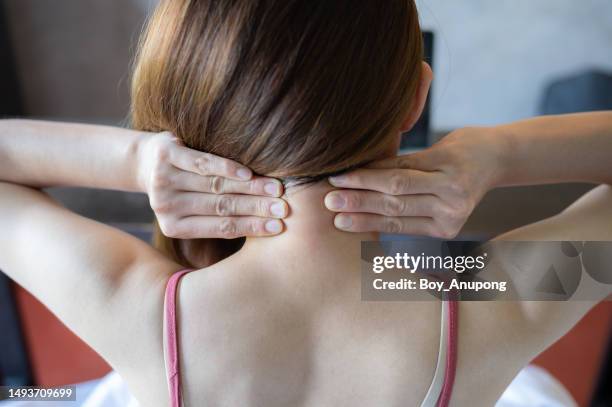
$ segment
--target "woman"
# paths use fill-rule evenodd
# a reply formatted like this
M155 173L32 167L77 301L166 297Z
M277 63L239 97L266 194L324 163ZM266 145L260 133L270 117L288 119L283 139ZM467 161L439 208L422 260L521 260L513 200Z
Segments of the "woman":
M422 63L418 18L413 1L209 1L163 0L150 22L141 47L133 85L133 122L138 130L121 132L101 127L14 121L3 121L0 128L0 268L39 298L120 373L143 406L214 405L316 406L329 405L390 406L447 405L452 391L452 405L492 405L521 367L573 325L593 304L460 303L459 344L443 334L457 312L437 302L371 303L360 301L360 241L378 239L370 230L347 234L334 227L334 213L325 209L336 193L326 178L396 154L400 133L412 127L421 112L432 77L429 67ZM52 185L78 185L148 192L159 222L158 251L114 229L80 217L56 205L37 188ZM612 237L612 227L600 221L610 215L612 194L607 187L596 191L559 217L515 233L513 238L569 239ZM439 350L459 353L453 389L454 365L437 364ZM214 199L197 192L271 194L267 199L222 195ZM244 240L189 239L204 236L231 238L246 235L267 235ZM257 176L251 182L237 180L251 177L248 167L256 174L283 180L285 191L271 178ZM573 136L589 132L591 127L576 125ZM575 216L593 221L575 226ZM236 181L218 177L229 173ZM440 371L450 376L440 382ZM197 271L177 273L187 267Z

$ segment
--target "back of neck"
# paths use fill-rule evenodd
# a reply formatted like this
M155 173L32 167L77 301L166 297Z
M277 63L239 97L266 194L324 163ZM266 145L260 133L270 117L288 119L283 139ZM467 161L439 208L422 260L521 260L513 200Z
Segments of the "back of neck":
M331 252L360 250L360 242L367 240L377 240L379 236L375 233L351 233L338 230L334 225L334 213L328 210L324 205L324 198L327 193L334 189L326 180L317 183L287 188L284 198L288 202L290 209L289 215L285 220L285 231L279 235L270 237L248 238L242 250L247 251L255 250L260 256L265 253L275 254L291 252L298 255L302 254L310 256Z

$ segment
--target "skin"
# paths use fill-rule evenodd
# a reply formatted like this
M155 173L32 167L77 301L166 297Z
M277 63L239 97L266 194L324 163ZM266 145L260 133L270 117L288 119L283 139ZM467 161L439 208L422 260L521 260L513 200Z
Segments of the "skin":
M146 193L162 229L167 236L181 238L255 236L274 234L282 231L282 219L288 212L286 202L279 198L283 192L282 184L276 179L254 176L248 168L230 160L186 148L169 133L154 134L105 126L25 120L2 120L0 127L0 179L4 181L39 188L55 186L81 186ZM232 230L232 235L227 235L227 230Z
M361 169L330 179L330 183L345 190L331 192L325 197L326 208L339 213L334 222L339 229L351 232L373 230L381 232L414 234L445 238L455 237L485 193L496 187L512 185L526 185L568 182L586 182L598 184L612 184L612 161L609 156L612 151L612 112L593 112L567 115L540 117L499 126L463 128L449 134L431 148L413 154L395 157L374 163L368 168Z
M377 239L374 233L343 233L334 226L334 213L324 207L324 197L335 190L326 181L285 191L284 199L291 208L283 233L265 237L249 237L242 250L219 263L186 275L179 289L179 316L182 375L186 405L252 405L281 406L362 405L418 405L429 385L437 357L440 306L438 302L381 303L360 301L360 241ZM158 138L164 147L150 150L151 135L135 134L132 142L107 128L43 123L5 121L0 125L0 269L36 296L117 370L143 406L168 406L163 347L163 293L167 279L181 267L141 241L115 229L78 216L53 202L39 187L50 185L80 185L130 190L161 191L149 181L151 173L196 174L203 155L183 150L162 134ZM592 306L594 302L550 303L460 303L460 346L454 406L491 406L522 366L566 332ZM505 238L545 240L612 239L612 192L608 186L600 186L559 215L513 232ZM201 177L205 179L217 173L211 165ZM580 138L588 129L576 126L575 137ZM237 169L225 161L220 167ZM566 163L580 168L581 161ZM208 164L216 158L205 155ZM595 284L585 278L580 284ZM600 296L610 294L607 286Z
M282 219L289 213L287 203L279 198L283 191L283 186L278 180L264 177L254 177L249 169L233 161L183 147L180 140L169 133L162 133L146 137L138 143L137 162L144 163L138 167L138 184L149 196L151 206L155 213L162 231L166 236L185 239L207 237L233 238L243 236L262 236L280 233L283 229Z
M424 395L435 366L440 309L438 302L374 303L360 301L359 269L359 247L361 240L375 240L375 234L347 234L336 230L332 223L333 214L323 207L323 196L333 189L324 182L286 194L293 211L286 221L286 232L275 237L249 238L243 250L214 266L194 272L184 278L179 291L179 315L182 376L187 405L295 405L314 406L344 403L364 405L416 405ZM119 372L144 406L167 406L162 339L163 288L168 277L180 268L140 241L115 230L77 216L56 205L40 192L11 184L0 184L2 208L1 227L11 232L1 235L1 268L38 297L72 329L98 351ZM520 368L564 333L594 304L581 302L553 306L549 303L460 303L460 341L458 375L452 403L459 406L492 405ZM612 192L606 187L586 197L565 213L512 234L515 239L580 239L590 236L612 239ZM582 229L572 231L577 219L588 220Z

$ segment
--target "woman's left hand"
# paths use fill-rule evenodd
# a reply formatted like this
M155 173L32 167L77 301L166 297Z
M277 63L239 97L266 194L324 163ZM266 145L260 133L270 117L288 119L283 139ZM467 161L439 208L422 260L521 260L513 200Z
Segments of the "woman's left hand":
M377 162L363 169L359 169L330 179L331 184L342 189L329 192L324 200L327 208L338 213L334 222L337 228L350 232L374 231L388 233L414 234L449 239L456 236L477 204L488 190L494 187L504 167L503 163L505 138L494 128L464 128L451 133L436 144L426 150Z
M148 194L151 207L155 213L162 233L169 237L184 239L199 238L233 238L245 236L255 236L274 235L283 231L282 219L288 214L288 204L281 198L283 187L279 180L270 178L253 176L251 170L240 164L231 160L185 147L180 140L169 132L144 135L138 162L139 182L141 189Z

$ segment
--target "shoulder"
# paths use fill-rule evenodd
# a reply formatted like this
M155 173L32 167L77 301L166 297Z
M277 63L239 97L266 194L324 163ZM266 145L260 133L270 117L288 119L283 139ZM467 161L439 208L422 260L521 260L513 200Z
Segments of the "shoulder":
M164 320L165 294L168 282L172 276L181 271L181 267L170 260L161 257L154 261L149 260L135 263L128 272L127 281L123 283L121 291L117 293L114 302L116 308L113 312L117 319L117 332L106 332L104 336L108 342L102 354L116 371L125 379L132 392L143 405L159 405L159 400L167 400L167 384L164 351Z

